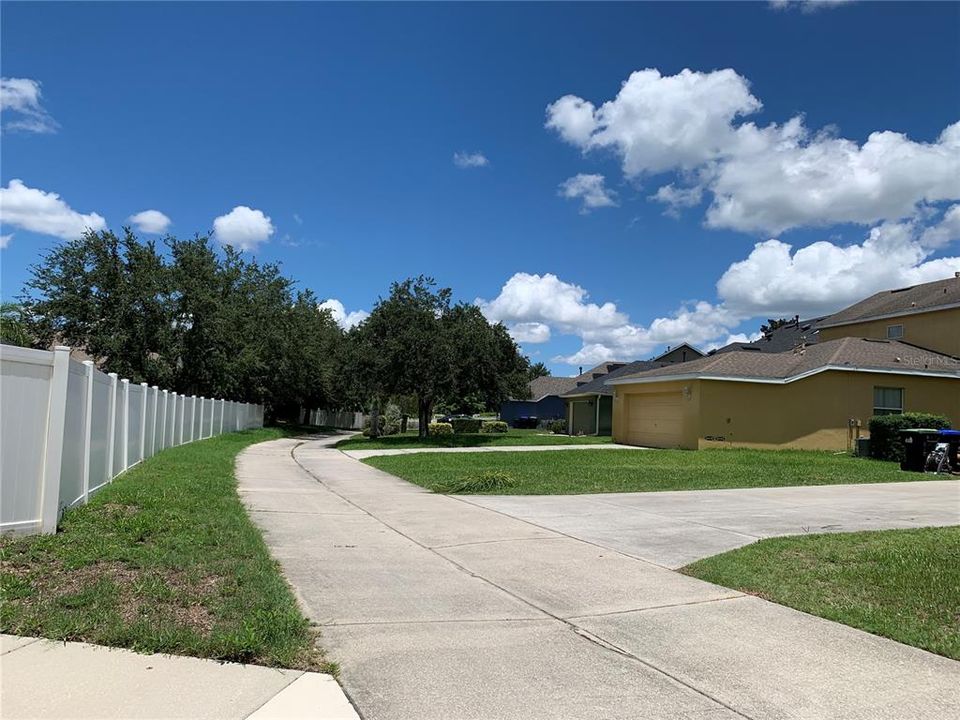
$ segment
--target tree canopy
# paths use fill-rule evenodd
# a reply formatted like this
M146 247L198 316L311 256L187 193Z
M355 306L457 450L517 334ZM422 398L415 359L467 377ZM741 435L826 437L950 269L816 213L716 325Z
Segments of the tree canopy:
M91 231L48 252L33 268L18 307L4 308L4 337L16 335L21 343L47 347L58 342L82 349L104 369L131 379L189 394L224 397L265 404L272 416L295 417L301 408L360 409L376 413L389 399L403 407L414 406L424 433L438 403L459 413L496 408L508 397L522 394L533 371L504 326L490 323L475 305L452 302L452 291L423 276L394 283L365 321L344 333L311 290L298 290L277 265L248 259L232 248L215 246L205 237L143 241L126 228L121 234Z

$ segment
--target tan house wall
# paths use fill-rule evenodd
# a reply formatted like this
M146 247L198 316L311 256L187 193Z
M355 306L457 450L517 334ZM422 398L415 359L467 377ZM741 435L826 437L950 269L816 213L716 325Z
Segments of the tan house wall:
M960 423L960 379L917 377L879 373L828 371L792 383L772 384L704 380L626 385L617 386L614 407L614 440L626 443L625 396L635 393L690 389L685 415L683 447L690 449L727 446L818 449L842 451L848 449L848 419L861 421L860 436L869 436L867 425L873 411L873 390L875 386L904 388L904 410L945 414L955 423Z
M677 381L614 386L615 393L613 404L613 428L612 433L614 442L627 444L627 429L629 425L628 408L630 396L668 392L679 392L683 394L683 404L684 430L681 448L696 449L699 428L700 398L700 380Z
M903 325L904 334L901 340L908 343L956 357L960 357L960 308L953 308L860 323L822 328L819 332L819 340L822 342L844 337L866 337L886 339L888 325Z

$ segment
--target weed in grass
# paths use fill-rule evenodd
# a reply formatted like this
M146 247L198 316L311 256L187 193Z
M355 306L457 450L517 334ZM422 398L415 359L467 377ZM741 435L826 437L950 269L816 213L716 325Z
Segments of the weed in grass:
M495 470L482 472L475 475L469 476L450 482L440 484L435 491L444 494L499 493L513 487L517 484L517 480L507 473Z

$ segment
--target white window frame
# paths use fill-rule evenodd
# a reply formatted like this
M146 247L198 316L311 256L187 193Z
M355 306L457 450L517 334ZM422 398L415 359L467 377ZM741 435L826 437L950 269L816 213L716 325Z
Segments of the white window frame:
M886 331L886 335L888 340L898 340L904 338L904 328L903 324L894 324L892 325L888 325ZM892 331L897 328L899 328L899 334L894 334Z
M904 410L904 398L905 392L903 387L874 386L873 409L873 415L880 415L903 414ZM894 389L900 393L900 407L887 406L887 407L877 405L877 390L889 391Z

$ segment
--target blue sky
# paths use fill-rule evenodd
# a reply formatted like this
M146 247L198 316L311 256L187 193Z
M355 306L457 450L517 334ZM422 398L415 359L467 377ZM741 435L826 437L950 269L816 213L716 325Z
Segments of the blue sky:
M134 214L153 209L171 221L165 231L182 236L210 232L282 267L301 284L360 318L395 279L426 273L512 328L527 353L563 374L602 359L642 359L684 339L705 347L754 333L766 316L826 313L880 289L951 275L960 268L960 125L960 5L953 3L855 3L778 7L766 3L580 4L198 4L176 3L34 4L2 3L3 130L0 277L4 298L14 297L40 253L90 223L119 230Z

